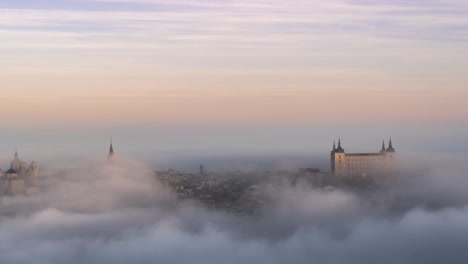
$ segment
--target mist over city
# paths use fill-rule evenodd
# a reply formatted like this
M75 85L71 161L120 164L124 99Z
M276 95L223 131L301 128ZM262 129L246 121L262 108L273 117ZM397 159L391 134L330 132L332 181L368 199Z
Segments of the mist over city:
M468 0L391 1L387 0L288 0L1 0L0 5L0 147L0 264L213 263L306 263L337 264L372 263L395 264L466 263L468 259L468 76Z
M248 190L244 195L263 196L263 202L250 213L210 208L191 199L183 200L177 199L177 194L156 180L152 170L143 163L127 159L121 159L111 166L103 162L86 163L42 175L35 194L3 198L1 206L2 260L6 263L148 263L213 262L236 263L240 262L263 263L310 263L311 259L320 263L380 262L385 263L418 263L463 262L467 257L465 249L467 240L466 225L468 214L468 196L465 190L467 164L462 160L441 160L430 162L416 159L405 163L398 177L384 187L377 190L336 188L330 189L304 183L294 185L285 178L275 182L267 180L254 191ZM251 173L252 180L259 176Z

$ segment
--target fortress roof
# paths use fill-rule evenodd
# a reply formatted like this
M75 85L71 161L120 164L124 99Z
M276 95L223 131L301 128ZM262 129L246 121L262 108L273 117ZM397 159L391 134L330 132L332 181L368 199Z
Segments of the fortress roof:
M357 156L355 157L360 156L385 156L385 153L345 153L345 156Z

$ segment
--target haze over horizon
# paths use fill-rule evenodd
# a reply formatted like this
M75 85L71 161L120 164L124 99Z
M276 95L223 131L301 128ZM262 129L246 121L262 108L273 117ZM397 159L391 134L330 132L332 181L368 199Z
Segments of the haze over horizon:
M35 149L40 149L43 161L83 159L103 152L110 137L116 138L119 152L148 161L169 160L178 155L199 156L231 156L251 154L260 156L275 152L279 155L318 155L329 151L332 140L342 136L348 149L371 151L379 147L381 140L393 136L400 151L421 153L430 150L451 153L465 153L468 124L467 84L468 54L468 6L465 1L379 1L335 0L331 1L277 0L272 1L152 0L5 0L0 3L0 82L1 92L0 117L5 126L0 132L1 161L7 161L16 145L25 156L36 158Z

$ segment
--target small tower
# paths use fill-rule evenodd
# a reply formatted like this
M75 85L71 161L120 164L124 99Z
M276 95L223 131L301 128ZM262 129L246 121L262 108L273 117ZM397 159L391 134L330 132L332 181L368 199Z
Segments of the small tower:
M10 164L12 169L16 171L17 172L19 172L21 168L21 164L22 162L19 158L17 150L17 148L15 148L15 151L14 158L11 162Z
M382 148L380 152L381 153L385 153L386 152L385 143L383 140L382 144Z
M387 148L387 152L395 152L395 150L392 145L392 140L390 137L389 142L389 147Z
M387 158L391 159L392 160L396 158L396 151L393 147L392 143L392 139L390 137L389 141L389 145L387 149L386 150L386 154Z
M334 141L333 148L331 152L331 157L330 155L331 161L331 171L332 175L337 176L342 176L347 173L345 171L346 168L344 163L346 162L345 157L345 150L342 148L341 143L341 139L339 139L338 142L338 146L337 148Z
M345 152L341 145L341 140L339 137L338 144L338 148L334 151L338 153L343 153Z
M107 162L110 164L113 163L114 157L114 153L112 139L111 140L110 146L109 150Z
M25 183L24 179L20 177L19 176L17 172L11 167L6 173L6 187L4 191L6 195L12 196L24 194L26 190Z
M397 155L396 151L393 147L392 143L392 139L390 137L389 141L389 145L386 151L387 166L386 171L388 175L394 175L396 172L396 163Z
M201 165L200 166L199 174L203 176L204 174L204 167L205 166Z
M333 143L333 147L331 152L330 155L330 160L331 170L331 174L334 175L335 173L335 163L334 163L336 147L335 140Z

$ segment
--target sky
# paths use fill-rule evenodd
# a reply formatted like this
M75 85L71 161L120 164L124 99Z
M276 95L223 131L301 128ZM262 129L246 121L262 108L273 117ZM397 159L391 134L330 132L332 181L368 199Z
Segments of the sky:
M226 1L202 0L3 0L0 4L0 117L6 128L0 134L0 148L4 149L1 160L9 160L15 146L19 146L26 155L37 156L38 150L50 160L73 149L77 156L98 155L107 147L110 137L114 137L126 153L150 160L168 158L171 153L203 153L228 154L285 152L295 154L310 151L320 153L329 149L333 139L346 136L355 150L379 148L382 139L394 136L408 149L424 151L424 142L430 141L440 145L436 150L455 151L461 147L450 140L466 140L468 121L467 87L468 51L468 2L464 0L394 1L371 1L236 0Z
M468 197L467 193L468 149L468 0L150 0L0 0L0 168L7 170L16 148L22 161L39 161L38 189L30 195L0 198L0 254L4 263L309 263L313 260L319 263L464 263L468 257ZM260 189L267 202L253 215L235 215L220 211L210 211L190 202L178 200L174 193L154 180L154 170L174 169L185 172L197 172L201 163L207 172L223 170L296 170L307 167L329 171L329 154L334 140L340 139L346 152L377 152L391 136L397 153L399 174L384 189L366 194L337 189L330 191L286 184L262 185ZM105 166L111 137L116 155L114 165Z

